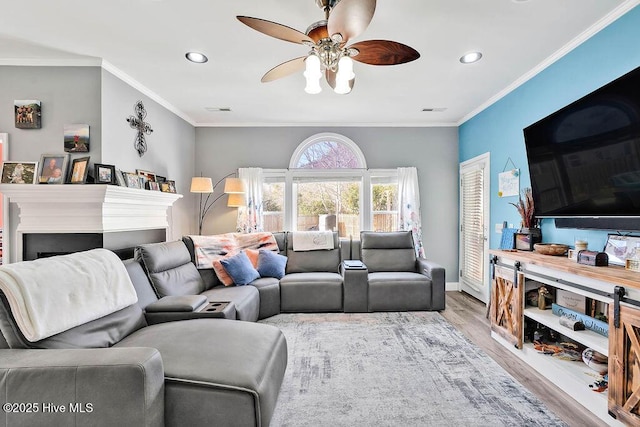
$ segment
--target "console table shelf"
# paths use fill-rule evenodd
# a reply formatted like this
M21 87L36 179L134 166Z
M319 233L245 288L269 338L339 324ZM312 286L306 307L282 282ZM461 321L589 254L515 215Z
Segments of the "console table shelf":
M635 365L640 353L640 329L640 273L626 270L618 266L598 267L579 264L565 257L543 255L533 252L493 250L489 252L494 258L490 314L492 337L584 406L609 425L640 425L640 405L635 398L635 394L640 392L640 373ZM525 307L524 293L536 284L566 290L590 299L599 305L608 304L608 338L589 330L575 331L559 324L559 318L549 310L540 310L536 307ZM609 390L604 393L596 393L588 386L596 381L597 373L583 363L560 360L535 350L532 343L525 342L524 330L526 321L536 322L553 330L567 338L608 356L609 360ZM614 325L614 307L619 307L619 328ZM624 294L616 304L616 289L624 288Z

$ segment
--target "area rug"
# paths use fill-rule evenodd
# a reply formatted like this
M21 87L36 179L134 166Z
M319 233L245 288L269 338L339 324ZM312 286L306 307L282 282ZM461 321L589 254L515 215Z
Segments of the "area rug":
M271 426L547 426L561 426L565 425L534 396L480 349L467 339L437 312L394 313L356 314L328 313L316 314L280 314L261 322L279 327L287 338L289 361Z

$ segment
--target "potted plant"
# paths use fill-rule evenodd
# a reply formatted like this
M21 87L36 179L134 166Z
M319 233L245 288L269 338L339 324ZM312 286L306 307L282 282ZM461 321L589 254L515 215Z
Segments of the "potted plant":
M539 220L535 216L535 210L533 197L531 188L524 188L522 191L517 204L515 203L511 203L517 210L521 217L521 223L520 234L530 234L534 243L541 241L541 231L538 227Z

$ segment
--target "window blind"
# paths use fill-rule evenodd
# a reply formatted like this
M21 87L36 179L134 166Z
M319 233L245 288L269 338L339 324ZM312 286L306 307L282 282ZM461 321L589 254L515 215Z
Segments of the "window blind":
M484 203L483 198L484 172L484 168L475 168L462 174L461 179L462 204L461 225L463 261L461 268L461 279L472 288L481 291L484 272L484 261L482 258L484 242L484 235L483 212Z

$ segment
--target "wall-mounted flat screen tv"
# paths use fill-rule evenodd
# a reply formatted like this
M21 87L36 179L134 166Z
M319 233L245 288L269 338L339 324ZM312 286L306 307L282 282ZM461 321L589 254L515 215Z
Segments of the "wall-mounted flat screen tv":
M536 215L540 217L564 218L623 217L640 217L640 67L524 129L524 135Z

